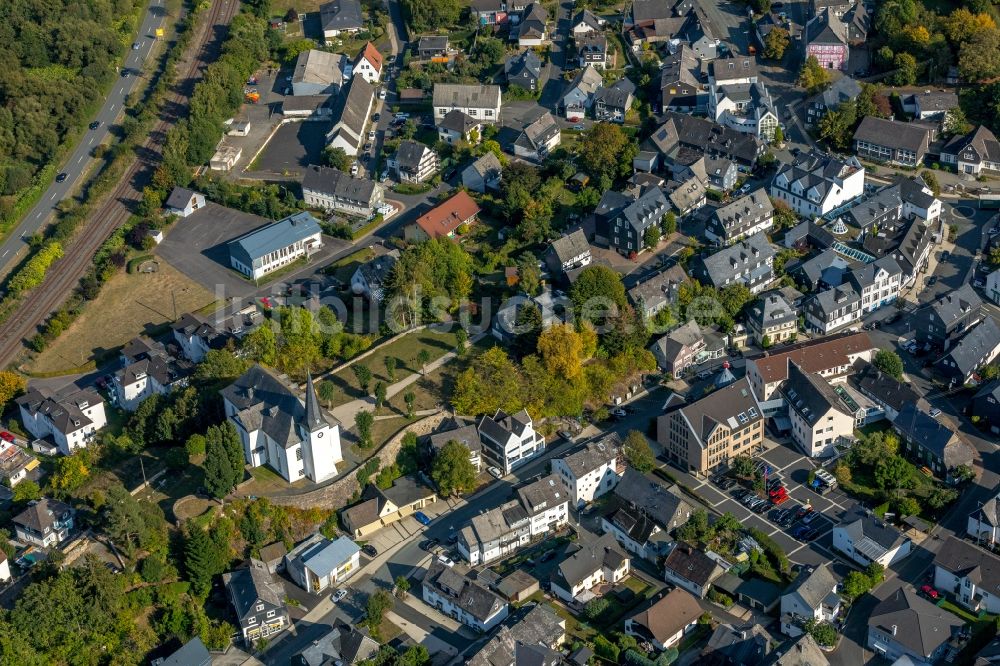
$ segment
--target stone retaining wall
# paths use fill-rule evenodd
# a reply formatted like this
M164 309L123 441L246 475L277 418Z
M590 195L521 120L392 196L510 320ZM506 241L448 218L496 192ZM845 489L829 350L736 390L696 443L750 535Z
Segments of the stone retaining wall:
M291 496L279 496L269 498L272 503L304 509L314 507L339 510L348 505L355 493L361 491L355 473L350 473L331 484L307 493ZM373 457L380 461L380 468L394 463L402 445L404 435L408 431L412 431L418 436L428 435L448 416L446 412L440 411L425 418L406 425L384 445L379 450Z

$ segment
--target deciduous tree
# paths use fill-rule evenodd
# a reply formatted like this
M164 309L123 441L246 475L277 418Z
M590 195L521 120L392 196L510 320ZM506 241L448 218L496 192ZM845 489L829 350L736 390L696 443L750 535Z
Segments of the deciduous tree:
M903 363L899 355L890 350L880 349L873 359L873 365L878 369L896 379L901 379L903 374L904 368Z
M10 401L25 392L27 388L27 382L24 376L12 371L5 370L0 372L0 410Z
M459 442L451 440L437 453L432 464L431 477L437 485L442 496L449 496L466 492L475 488L475 469L470 461L468 448Z
M539 335L537 348L548 372L557 377L565 379L573 379L579 376L582 367L583 353L583 342L580 336L570 324L558 324L548 328Z
M798 80L798 85L805 89L809 95L813 95L818 93L825 89L830 83L831 79L830 73L822 67L815 56L810 55L803 64Z
M774 60L781 60L783 57L790 43L789 35L786 29L779 27L774 27L766 36L764 42L764 57Z
M631 430L627 435L623 447L623 453L631 466L640 472L648 472L655 468L656 464L654 455L646 437L640 432L636 430Z

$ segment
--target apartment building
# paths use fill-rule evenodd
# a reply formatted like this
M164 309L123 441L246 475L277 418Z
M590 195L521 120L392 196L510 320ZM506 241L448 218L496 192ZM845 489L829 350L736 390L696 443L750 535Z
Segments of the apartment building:
M790 164L781 165L771 182L770 195L787 203L797 214L811 218L822 216L863 195L865 169L855 157L841 158L818 152L802 153Z
M97 432L107 424L104 401L96 391L87 389L61 394L53 393L43 388L31 387L27 393L16 400L23 426L34 438L51 440L62 455L69 455L79 448L85 448L93 439Z
M482 416L477 423L477 429L480 434L483 454L488 464L498 467L505 475L543 451L545 443L543 437L535 432L530 415L524 409L510 416L500 410L493 416Z
M621 441L616 433L612 433L596 441L589 442L561 457L552 460L552 473L557 475L569 494L569 498L574 507L580 508L611 491L618 482L625 470L625 461L621 451Z
M729 245L741 239L769 229L773 226L774 209L765 189L761 188L751 193L715 210L707 223L705 233L706 237L718 245Z
M500 121L501 107L501 91L498 85L478 85L437 83L434 87L433 94L434 117L436 123L443 119L448 112L456 109L462 111L472 118L487 124L496 124Z
M793 362L789 362L788 378L782 385L781 392L788 406L788 413L791 424L791 435L796 444L809 457L828 457L836 454L835 445L852 438L855 422L854 414L843 402L832 386L825 379L814 373L805 372Z
M324 210L340 212L365 218L372 218L380 207L384 205L384 189L382 185L366 178L353 178L341 171L331 168L313 165L306 169L302 182L303 199L308 206L323 208Z
M482 632L490 631L509 616L509 608L508 603L477 580L470 577L470 571L460 565L449 567L434 558L424 577L422 587L422 597L424 602L448 616L477 631Z

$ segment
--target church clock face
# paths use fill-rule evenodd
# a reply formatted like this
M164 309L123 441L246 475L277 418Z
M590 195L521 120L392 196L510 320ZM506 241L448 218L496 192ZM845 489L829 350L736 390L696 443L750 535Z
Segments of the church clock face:
M322 438L324 434L324 432L320 431L322 432L317 433L317 437L320 438Z

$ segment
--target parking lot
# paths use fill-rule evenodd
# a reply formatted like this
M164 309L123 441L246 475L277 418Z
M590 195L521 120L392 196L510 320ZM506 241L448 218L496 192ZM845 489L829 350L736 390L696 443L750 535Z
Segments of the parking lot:
M287 123L277 130L259 157L255 166L257 172L279 174L292 173L301 174L308 165L322 163L322 152L326 143L325 138L332 125L329 120Z
M839 523L842 516L856 506L856 501L838 489L829 490L823 495L807 487L810 471L816 469L811 460L788 444L784 444L771 441L769 449L754 459L766 465L769 482L777 477L787 493L788 498L777 506L767 502L753 510L738 499L741 490L746 493L746 488L739 484L719 484L716 479L697 479L692 489L717 511L731 513L744 525L758 529L770 536L783 548L793 562L799 564L817 564L830 561L833 556L831 548L833 526ZM781 523L777 522L777 510L791 510L792 516ZM799 508L810 506L812 517L808 517ZM798 538L806 530L812 533L806 539Z

